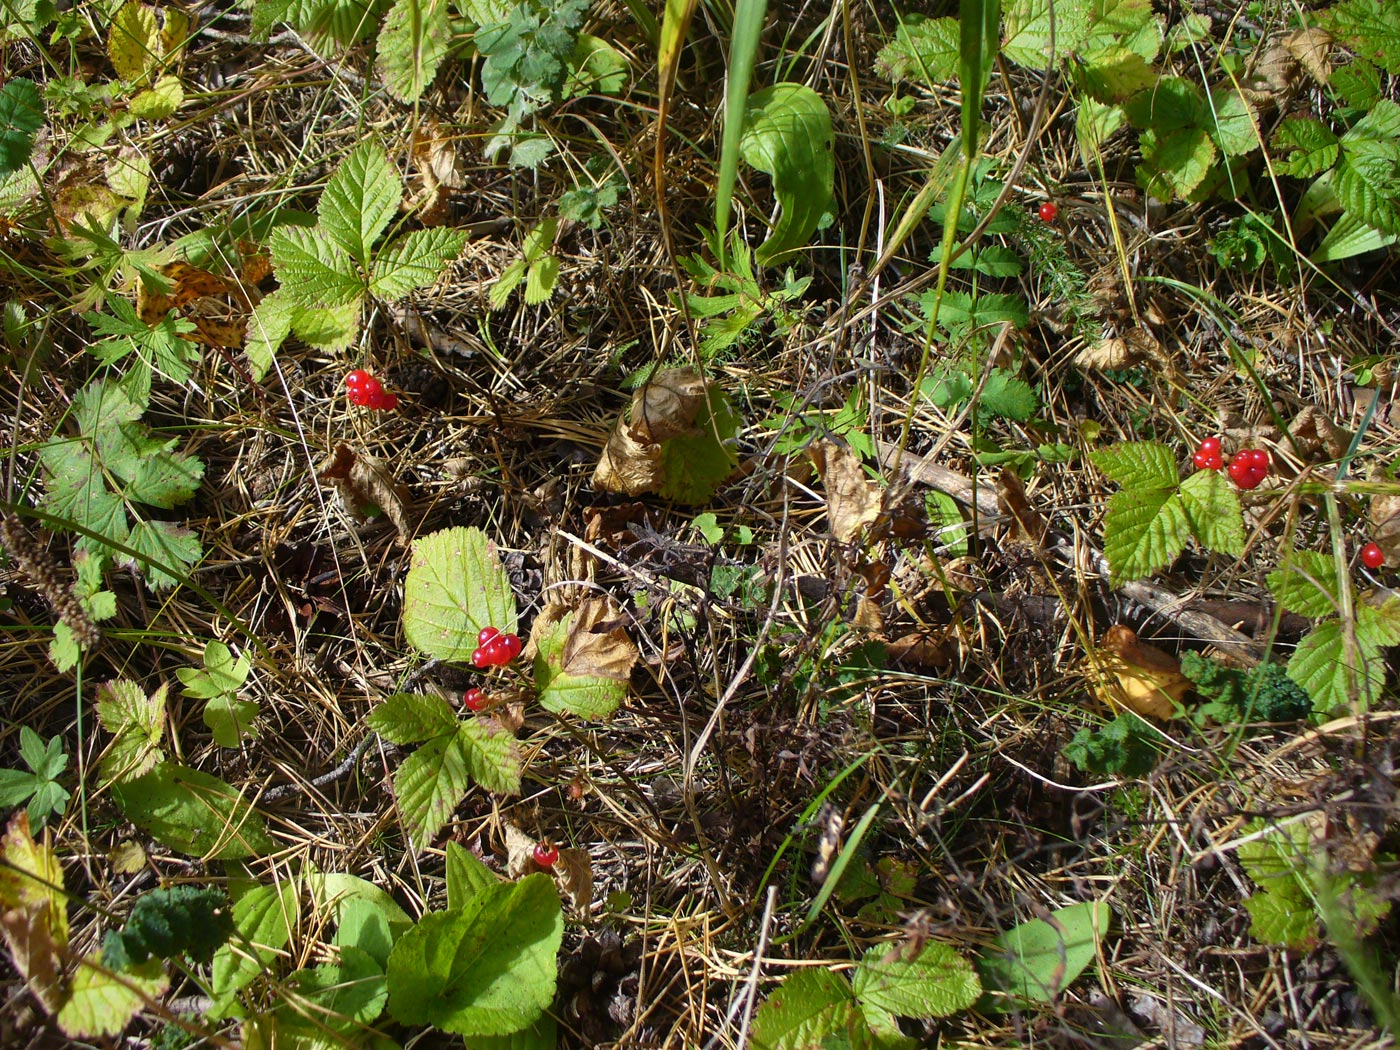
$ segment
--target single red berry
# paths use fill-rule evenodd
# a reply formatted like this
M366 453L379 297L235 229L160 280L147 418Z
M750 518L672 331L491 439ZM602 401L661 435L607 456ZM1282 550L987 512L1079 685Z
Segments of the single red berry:
M1360 558L1363 564L1370 569L1378 569L1384 565L1385 559L1385 554L1381 547L1375 542L1369 542L1361 549Z
M397 395L391 392L384 392L381 403L378 407L384 411L391 411L396 409L399 400Z
M535 845L533 852L533 859L540 868L551 869L559 859L559 850L552 845L545 842L540 842Z
M1038 215L1041 220L1046 223L1052 223L1057 219L1058 213L1058 207L1054 202L1046 201L1040 204L1038 211Z
M464 694L464 702L466 707L473 712L479 712L488 706L489 700L484 691L479 688L470 688Z
M500 635L500 631L493 626L486 626L479 631L478 638L478 646L487 646L492 640Z
M1220 470L1225 465L1219 452L1208 454L1206 468L1215 471Z
M1199 451L1208 455L1215 454L1219 454L1221 450L1221 440L1217 437L1208 437L1201 441L1199 447Z
M493 664L487 647L478 647L473 653L471 659L472 665L478 669L483 669Z
M506 656L505 663L514 660L522 652L523 645L518 635L512 633L503 636L501 644L502 649Z
M1204 451L1197 451L1193 456L1193 464L1198 469L1208 469L1209 457Z
M1262 449L1253 449L1247 450L1250 464L1255 467L1267 471L1271 464L1271 459L1268 452Z
M356 369L348 373L345 380L347 389L353 391L365 385L371 378L370 374L366 371L362 369Z

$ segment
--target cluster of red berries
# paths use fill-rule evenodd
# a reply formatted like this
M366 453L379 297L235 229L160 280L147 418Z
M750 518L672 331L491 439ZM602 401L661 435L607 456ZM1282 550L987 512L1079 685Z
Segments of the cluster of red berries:
M384 390L381 382L363 369L355 369L346 376L347 397L351 404L376 410L391 410L397 407L398 401L397 395Z
M558 848L546 842L542 841L535 845L532 856L535 863L540 867L546 869L552 868L559 859L559 852Z
M1262 449L1243 449L1235 454L1226 469L1231 479L1238 488L1248 490L1257 487L1267 475L1271 461L1268 453Z
M1053 223L1057 219L1058 213L1058 207L1053 201L1045 201L1039 205L1038 214L1040 220L1046 223Z
M1381 568L1385 564L1386 556L1382 548L1373 541L1367 543L1360 551L1360 560L1364 566L1373 570Z
M497 629L489 626L481 629L478 636L478 647L473 653L471 659L473 666L479 669L507 664L520 654L522 647L521 639L515 634L503 634Z
M1193 457L1195 468L1206 470L1218 470L1224 467L1234 484L1241 489L1248 490L1257 487L1267 475L1271 464L1269 454L1263 449L1242 449L1235 454L1226 467L1221 450L1220 438L1210 437L1202 440Z

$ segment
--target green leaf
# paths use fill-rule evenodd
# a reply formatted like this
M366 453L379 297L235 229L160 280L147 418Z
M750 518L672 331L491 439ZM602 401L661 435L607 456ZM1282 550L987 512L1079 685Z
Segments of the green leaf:
M727 395L716 383L707 387L706 402L697 413L694 423L695 433L671 438L662 443L663 481L658 493L664 498L691 505L709 501L719 485L733 470L738 460L734 445L739 431L740 420Z
M382 967L366 952L352 946L341 946L336 962L297 971L288 976L287 983L300 999L294 1008L290 1001L282 1002L277 1013L280 1031L292 1038L312 1041L314 1046L324 1040L327 1029L341 1035L329 1045L342 1046L344 1037L352 1037L374 1022L382 1013L387 997L387 983Z
M1035 416L1041 404L1034 387L1013 373L1001 368L993 368L981 393L980 406L986 412L996 416L1021 422L1027 422Z
M1101 50L1086 58L1079 71L1079 84L1099 104L1122 102L1155 85L1159 75L1147 59L1137 52L1123 46L1112 46ZM1078 118L1081 122L1085 119L1081 113Z
M227 896L221 888L178 885L148 891L137 898L123 927L108 932L103 943L103 964L115 969L129 970L144 963L153 956L163 959L186 957L197 963L207 964L218 948L226 942L234 929Z
M631 68L625 55L605 40L589 34L580 33L568 64L570 76L562 92L567 96L581 95L589 92L605 95L619 95L626 86Z
M390 166L383 149L376 144L366 143L355 150L343 161L329 181L317 207L318 227L364 268L368 269L372 247L396 212L403 194L400 178ZM328 300L320 305L337 305Z
M415 289L431 286L461 252L467 240L466 232L437 227L412 232L391 244L375 257L369 289L371 294L388 301L398 299Z
M1332 131L1314 117L1288 118L1280 123L1271 140L1273 150L1287 153L1283 170L1288 174L1297 177L1312 177L1332 167L1340 153L1340 142Z
M42 505L46 511L58 518L65 519L114 543L126 543L130 529L124 503L105 487L99 467L82 442L55 437L40 447L40 459L50 476ZM100 540L84 536L77 541L78 550L109 550Z
M1320 25L1353 52L1376 63L1392 75L1400 75L1400 12L1393 3L1385 0L1344 0L1318 13Z
M449 911L463 909L470 899L501 882L500 878L472 853L458 843L449 841L446 848L446 876Z
M212 991L216 1000L227 1000L250 983L271 964L288 943L291 931L296 928L299 914L299 894L297 884L290 879L276 884L244 884L241 890L235 892L231 919L239 937L215 951L212 968Z
M95 955L81 959L73 976L67 998L58 1011L56 1019L60 1028L71 1038L89 1041L96 1039L108 1040L119 1035L148 999L160 999L168 985L168 978L156 966L148 973L115 975L102 966Z
M0 807L15 807L26 803L37 790L40 781L32 772L14 769L0 769Z
M36 85L29 79L16 77L9 80L0 89L0 178L10 175L28 163L33 148L33 135L43 123L45 116L43 99Z
M1102 471L1125 489L1175 489L1180 483L1174 452L1159 442L1133 442L1092 452L1089 459Z
M488 293L488 301L492 310L498 310L504 307L509 298L510 293L518 286L525 277L527 264L523 258L512 261L499 275Z
M903 946L877 945L867 951L856 970L853 980L854 993L862 1008L873 1006L896 1015L923 1018L947 1017L969 1008L981 996L982 986L972 964L945 943L928 942L915 958L905 959Z
M173 115L184 100L184 88L177 76L167 75L159 78L151 88L141 92L129 102L129 111L134 117L144 120L163 120Z
M1046 919L1032 919L1000 935L994 942L997 954L984 955L978 967L986 987L1007 993L1012 999L998 997L990 1000L990 1010L1014 1008L1019 1001L1050 1002L1076 979L1096 957L1098 946L1112 919L1111 909L1105 901L1090 901L1058 909Z
M434 78L442 61L447 55L452 36L448 7L446 0L396 0L386 16L378 37L376 69L390 95L402 102L417 102Z
M1231 86L1221 86L1211 90L1210 97L1211 121L1210 125L1214 138L1222 153L1228 156L1244 156L1260 145L1259 133L1256 126L1257 116L1253 108L1240 92Z
M740 154L746 163L770 175L781 213L767 240L757 250L758 263L770 266L788 252L805 245L831 209L834 174L834 135L828 108L816 92L802 84L780 83L749 96L744 131L740 141Z
M1104 550L1115 582L1139 579L1169 564L1180 553L1191 534L1191 527L1179 495L1164 489L1126 488L1109 499L1104 526Z
M537 628L533 636L536 652L533 670L541 707L558 714L569 714L591 721L598 721L610 717L626 696L627 680L571 673L566 666L566 645L574 629L575 613L569 612L543 630Z
M962 100L960 129L963 135L964 151L970 163L976 155L982 100L999 46L1000 0L959 0L959 77Z
M237 747L244 738L255 738L259 735L252 724L260 712L260 705L256 701L240 700L230 695L222 695L209 700L202 711L202 721L210 730L215 743L222 747Z
M953 79L958 71L959 33L957 18L929 18L916 14L900 14L896 12L898 23L895 36L878 54L875 61L877 72L892 82L917 79L928 86L936 86Z
M479 529L458 527L433 533L415 542L410 568L404 583L404 632L409 643L426 655L451 662L468 661L477 647L477 636L482 627L491 626L506 634L516 630L516 612L514 596L494 543Z
M410 843L417 851L426 848L451 816L470 784L466 755L460 739L455 732L430 739L401 763L394 777L394 785L401 821Z
M848 981L838 972L823 967L800 970L790 975L760 1006L754 1018L751 1036L754 1050L808 1050L824 1046L828 1037L844 1034L849 1036L853 1028L864 1028Z
M292 331L310 346L330 351L344 350L352 343L359 330L364 296L357 296L354 300L342 306L325 308L297 307L292 315Z
M324 873L310 872L303 874L302 881L310 897L318 906L334 908L336 922L347 922L346 907L352 904L366 903L383 916L395 938L412 925L411 919L386 891L362 878L341 872Z
M1080 98L1075 118L1076 140L1083 163L1092 170L1102 169L1102 145L1122 126L1127 117L1121 106L1104 104L1090 97Z
M1319 921L1316 910L1308 900L1283 894L1265 892L1248 896L1243 903L1250 916L1250 935L1262 943L1278 945L1300 951L1310 950L1317 945Z
M1199 86L1182 77L1163 77L1151 88L1136 95L1125 104L1124 111L1130 122L1138 128L1151 129L1160 136L1175 131L1191 131L1202 130L1209 120L1209 112Z
M138 779L113 784L113 797L127 818L165 845L180 852L209 859L234 860L273 852L275 845L265 832L263 820L240 793L217 777L167 761Z
M457 728L455 742L463 754L467 770L472 779L491 791L504 794L514 794L520 791L523 763L514 736L502 725L493 719L476 718L463 721Z
M1400 235L1384 233L1366 224L1358 217L1350 213L1344 213L1329 230L1325 238L1309 256L1310 261L1319 264L1330 263L1386 247L1400 240Z
M366 900L349 900L342 903L337 912L337 929L333 943L340 947L354 947L376 961L381 974L385 966L395 938L395 933L384 912L374 904Z
M183 581L169 571L194 566L202 555L202 548L198 538L192 531L165 521L138 521L131 527L126 543L137 552L133 560L150 586L157 590L176 585Z
M1200 544L1209 550L1237 557L1243 555L1246 537L1239 497L1232 489L1221 472L1212 470L1198 470L1184 480L1179 489L1183 510L1192 532Z
M160 40L161 35L155 8L134 0L129 0L114 13L108 28L108 53L113 69L122 80L135 84L145 81L151 72L159 63L164 50Z
M245 340L245 349L254 382L260 382L272 368L276 352L291 332L293 316L296 308L291 300L278 291L263 298L253 310L249 318Z
M1269 573L1266 579L1275 599L1287 610L1311 618L1324 618L1338 615L1340 602L1335 564L1330 556L1311 551L1296 551L1286 556L1281 567Z
M366 718L367 726L390 742L401 745L417 743L455 731L458 720L451 706L442 698L428 695L399 693L390 696L372 710Z
M167 686L164 682L148 697L136 683L122 679L99 685L97 693L97 715L102 726L116 737L107 749L100 768L100 781L104 786L115 781L132 780L148 772L166 757L160 746L163 737Z
M175 673L184 686L183 695L201 699L210 699L225 693L234 693L244 684L251 669L249 661L244 657L235 658L227 645L218 641L211 641L205 644L203 652L204 669L178 668Z
M535 873L515 883L502 883L482 890L461 909L427 915L395 945L388 963L389 1014L406 1025L431 1024L445 1031L467 1036L508 1034L531 1024L553 1000L557 971L556 956L562 940L563 919L557 894L549 877Z
M554 254L546 254L528 266L525 283L524 302L528 305L538 305L547 301L553 296L560 270L560 260Z
M1368 114L1343 136L1340 142L1342 152L1333 176L1333 187L1343 207L1383 233L1400 234L1400 105L1382 98Z
M1143 162L1138 178L1151 195L1161 200L1170 200L1173 195L1184 198L1193 192L1205 179L1217 156L1216 146L1205 128L1179 128L1165 133L1152 129L1143 131L1139 141Z
M1354 656L1349 652L1342 623L1334 619L1321 624L1302 639L1287 664L1288 676L1305 689L1312 699L1316 714L1322 716L1351 707L1353 682L1356 689L1356 698L1361 710L1366 711L1379 699L1385 678L1385 668L1380 645L1363 630L1358 618Z
M279 293L301 306L309 308L329 308L347 306L361 297L365 290L363 281L355 272L351 259L326 231L298 226L278 226L270 237L270 252L279 283Z

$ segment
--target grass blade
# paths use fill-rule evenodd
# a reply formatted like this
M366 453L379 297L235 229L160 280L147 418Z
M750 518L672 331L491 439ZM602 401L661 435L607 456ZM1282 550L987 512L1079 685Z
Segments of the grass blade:
M715 226L720 270L725 269L724 254L727 229L739 159L739 145L743 130L744 113L766 13L767 0L740 0L736 6L725 90L725 107L721 154L715 201Z

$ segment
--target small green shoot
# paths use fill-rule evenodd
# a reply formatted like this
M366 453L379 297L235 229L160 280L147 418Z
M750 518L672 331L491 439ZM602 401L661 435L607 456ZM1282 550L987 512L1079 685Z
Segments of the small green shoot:
M257 738L252 723L260 711L257 702L238 699L237 694L247 678L252 667L245 655L235 659L227 644L210 640L203 650L204 669L176 668L176 675L184 686L183 695L205 701L202 717L205 724L212 732L215 742L223 747L236 747L244 738Z
M37 733L25 724L20 729L19 753L29 770L0 769L0 808L25 805L32 825L41 826L52 816L62 816L71 794L58 781L68 763L68 755L64 752L62 737L55 735L45 745Z

